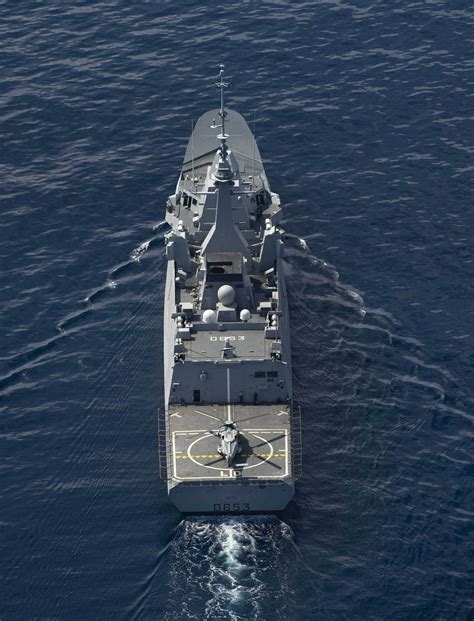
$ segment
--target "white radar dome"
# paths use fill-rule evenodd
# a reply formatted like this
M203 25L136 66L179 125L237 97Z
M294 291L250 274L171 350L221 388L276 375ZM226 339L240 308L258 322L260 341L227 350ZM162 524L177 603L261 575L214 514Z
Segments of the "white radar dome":
M218 298L221 303L226 306L230 305L234 302L235 298L235 291L232 286L228 285L222 285L218 290Z
M247 309L242 309L240 313L240 320L244 322L246 322L250 320L251 316L251 314L249 310Z
M211 309L206 309L208 310L205 310L202 316L204 322L207 323L212 323L216 321L216 315L215 311Z

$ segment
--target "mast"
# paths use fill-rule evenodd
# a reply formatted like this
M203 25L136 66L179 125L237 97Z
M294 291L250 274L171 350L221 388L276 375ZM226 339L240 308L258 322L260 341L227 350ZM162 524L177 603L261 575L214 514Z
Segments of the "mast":
M231 82L224 80L224 73L225 65L220 63L219 81L215 84L220 90L220 108L219 115L221 118L221 123L217 126L214 120L211 126L212 129L220 128L221 132L217 135L217 139L220 140L219 155L219 161L215 176L216 180L221 182L228 181L232 178L233 174L230 168L229 162L227 158L228 150L226 141L229 136L225 131L225 120L227 116L227 112L225 109L225 101L224 92Z
M213 171L214 184L216 189L213 198L215 202L215 219L213 224L202 244L201 254L202 258L209 252L236 252L247 258L250 257L246 241L238 227L234 222L232 210L232 181L234 174L228 152L226 140L230 137L225 131L225 121L228 113L225 109L225 103L224 90L229 86L229 82L224 80L224 65L220 64L219 80L216 84L220 91L220 111L221 123L217 126L214 119L210 128L221 130L217 137L220 142L218 150L218 159Z
M191 140L192 160L192 178L193 188L195 189L196 185L195 182L194 161L194 121L192 118L191 123Z
M227 114L225 110L225 99L224 95L225 89L229 86L229 82L224 81L224 73L225 65L220 63L219 82L215 84L220 90L220 99L221 105L219 115L221 118L221 122L220 126L222 131L217 137L221 142L221 146L220 148L222 159L226 161L227 155L227 146L226 141L229 136L225 132L225 121Z

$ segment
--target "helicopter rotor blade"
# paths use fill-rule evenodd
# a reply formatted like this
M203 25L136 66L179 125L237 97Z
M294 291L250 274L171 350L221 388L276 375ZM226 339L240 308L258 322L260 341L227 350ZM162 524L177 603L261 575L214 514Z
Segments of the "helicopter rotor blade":
M254 416L247 417L243 419L236 420L235 422L238 424L244 422L246 422L250 420L254 420L260 418L269 414L269 412L268 411L261 414Z

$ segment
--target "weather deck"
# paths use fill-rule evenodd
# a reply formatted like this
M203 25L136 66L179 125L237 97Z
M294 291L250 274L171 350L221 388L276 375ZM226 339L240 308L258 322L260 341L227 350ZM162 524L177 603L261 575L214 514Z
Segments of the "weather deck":
M171 450L171 477L178 481L191 481L215 479L221 480L231 478L269 480L283 479L291 475L290 409L284 404L240 405L193 404L184 406L172 405L169 411L169 434ZM238 425L242 450L231 467L227 466L226 460L217 452L218 440L216 433L222 422L229 419L235 421Z
M186 349L188 358L192 360L220 360L222 357L222 350L225 345L227 340L234 348L236 359L270 359L272 340L266 339L264 333L263 329L259 330L228 330L224 332L208 332L200 331L192 335L192 339L185 342Z

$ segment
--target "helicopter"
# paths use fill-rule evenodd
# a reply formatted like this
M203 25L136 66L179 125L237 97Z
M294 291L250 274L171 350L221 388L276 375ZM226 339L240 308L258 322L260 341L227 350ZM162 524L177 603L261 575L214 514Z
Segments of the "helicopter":
M225 458L229 467L231 466L236 456L242 452L242 448L239 439L239 431L236 423L227 419L217 431L217 436L220 440L220 443L217 449L218 453Z
M219 438L220 442L217 451L220 455L226 459L228 467L231 467L237 455L242 454L242 447L240 439L242 437L236 422L228 419L229 420L218 419L221 424L217 431L213 430L209 430L209 433ZM241 423L251 420L253 421L264 416L269 415L265 412L259 415L240 419L238 422Z

